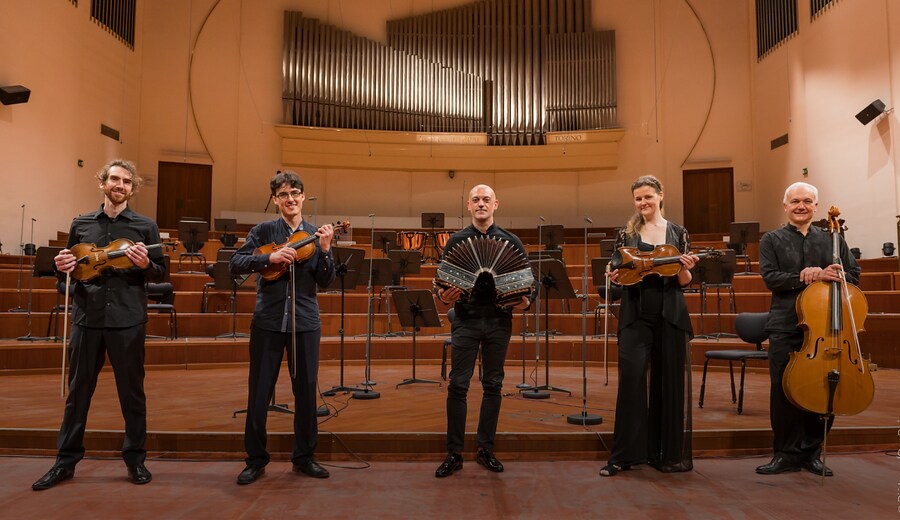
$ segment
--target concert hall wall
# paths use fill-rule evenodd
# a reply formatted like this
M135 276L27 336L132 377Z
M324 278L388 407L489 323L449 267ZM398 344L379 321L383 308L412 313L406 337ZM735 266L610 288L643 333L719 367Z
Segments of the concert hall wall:
M496 172L483 169L428 171L293 166L303 175L309 194L318 196L316 211L322 215L416 217L420 212L443 211L456 226L462 192L476 181L494 183L501 201L499 223L532 226L540 215L574 226L587 214L600 226L620 225L632 211L628 184L639 175L653 172L665 182L668 218L681 221L684 204L711 204L682 193L682 170L733 167L735 183L750 183L751 191L735 191L735 221L759 220L764 231L784 222L780 196L787 183L805 179L820 186L823 204L839 204L853 227L850 235L865 257L878 256L882 242L896 240L894 224L898 201L892 111L863 127L852 116L876 97L893 108L896 68L898 14L879 0L841 1L811 22L807 2L799 1L800 32L760 61L756 59L754 1L691 0L594 0L591 5L593 30L616 30L617 115L624 134L619 142L617 166L603 169ZM138 0L135 47L133 52L88 19L89 2L17 2L14 16L0 17L0 84L26 84L33 92L28 104L0 107L0 168L7 202L0 207L0 236L6 252L17 243L22 202L36 218L35 241L39 246L66 228L73 214L92 209L100 200L90 175L111 156L128 156L151 180L135 203L138 210L155 217L158 194L154 183L159 160L213 164L213 215L229 210L260 216L267 200L266 179L282 166L281 140L273 127L282 123L281 104L283 11L288 8L384 43L386 20L464 4L462 0L376 0L245 2L234 0ZM121 131L119 143L99 134L100 123ZM789 143L772 151L770 141L788 133ZM50 203L53 211L36 213Z

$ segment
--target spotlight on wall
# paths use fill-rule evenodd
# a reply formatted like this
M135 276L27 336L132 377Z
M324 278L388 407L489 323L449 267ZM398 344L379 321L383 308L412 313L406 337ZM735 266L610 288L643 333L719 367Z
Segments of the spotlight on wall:
M7 105L26 103L29 99L31 90L21 85L14 85L12 86L8 86L0 87L0 103Z
M887 242L883 244L882 252L885 257L888 257L893 256L895 249L895 245L891 242Z
M449 170L448 175L450 179L454 179L455 177L455 171L453 170Z
M885 104L880 99L876 99L855 116L860 122L861 124L866 125L885 111Z

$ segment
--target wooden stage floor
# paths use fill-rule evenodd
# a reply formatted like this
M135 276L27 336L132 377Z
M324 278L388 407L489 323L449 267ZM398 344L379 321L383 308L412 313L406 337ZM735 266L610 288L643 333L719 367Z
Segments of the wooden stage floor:
M374 400L353 399L347 393L323 398L333 415L321 418L318 455L322 460L351 458L351 452L370 460L441 460L445 451L445 411L446 383L394 386L412 374L410 364L373 364L371 374L382 397ZM242 459L243 417L232 418L232 413L246 405L247 364L215 368L174 368L149 370L145 381L148 400L148 448L153 455L181 458ZM496 451L506 459L570 459L605 460L612 437L616 388L616 367L611 365L609 386L604 386L603 366L588 366L588 411L603 416L602 425L586 426L568 424L565 416L582 411L582 366L568 362L551 367L550 383L573 391L572 397L558 391L545 401L521 398L515 386L523 380L522 363L508 362ZM697 407L703 367L695 367L693 374L693 433L695 455L744 455L769 453L771 449L768 410L768 373L762 369L747 370L743 415L738 415L730 397L728 371L710 369L703 409ZM0 454L52 454L63 408L59 373L0 376ZM871 408L854 417L838 417L828 442L832 452L896 448L898 419L896 404L900 399L900 370L882 369L875 372L876 394ZM121 446L122 423L112 374L108 369L102 373L89 414L87 445L90 455L114 455ZM291 447L292 416L269 412L270 447L275 458L286 459ZM328 361L320 367L320 388L324 391L339 383L339 364ZM468 432L474 432L481 397L480 386L474 379L469 395ZM293 405L286 364L276 389L277 402ZM434 360L427 360L419 363L416 376L440 381L440 367ZM355 360L345 367L345 384L352 385L363 379L364 367ZM526 364L526 381L532 382L534 361ZM474 449L474 433L467 435L467 449ZM544 370L541 366L538 383L544 384Z

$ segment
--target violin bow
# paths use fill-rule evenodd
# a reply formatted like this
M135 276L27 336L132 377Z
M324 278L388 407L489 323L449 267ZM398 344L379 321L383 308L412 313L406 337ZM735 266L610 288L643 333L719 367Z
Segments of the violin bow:
M608 261L605 270L606 271L605 282L605 290L604 297L605 301L604 318L604 360L605 382L605 386L608 386L609 382L608 357L608 351L609 339L608 328L610 307L610 280L609 276L610 270L609 262Z

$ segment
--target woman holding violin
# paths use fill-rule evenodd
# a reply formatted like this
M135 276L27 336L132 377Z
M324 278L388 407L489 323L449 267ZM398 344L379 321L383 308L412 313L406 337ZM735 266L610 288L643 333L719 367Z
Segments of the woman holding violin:
M271 199L280 211L280 217L257 225L251 229L244 243L230 259L231 272L237 275L258 273L256 306L251 323L248 398L245 432L246 466L237 479L238 485L250 484L262 476L270 458L266 448L266 424L268 407L278 376L285 349L287 354L293 393L295 397L293 471L317 478L329 477L328 471L312 460L317 441L317 378L321 332L316 287L324 289L334 280L336 273L331 251L331 241L335 230L327 224L318 228L302 218L302 207L305 199L303 182L295 172L285 171L276 174L270 181Z
M616 247L619 255L612 260L609 275L611 282L624 284L618 323L618 388L613 445L608 463L600 472L600 476L612 476L635 465L647 463L663 472L679 472L692 470L690 397L691 393L689 342L693 332L682 288L691 282L691 269L699 258L690 253L690 242L686 228L665 219L662 212L664 195L660 181L652 176L642 176L632 184L631 189L636 212L617 236ZM644 270L633 282L633 262L615 265L623 254L635 259L652 261L654 255L665 267ZM649 395L647 379L648 366L650 370Z
M771 380L770 409L774 455L770 462L755 469L759 474L776 474L804 469L817 474L831 475L832 471L824 466L820 459L821 445L824 438L824 428L819 414L803 410L792 403L786 396L782 381L792 353L800 350L804 341L804 332L800 327L796 304L801 293L808 285L818 281L835 282L841 280L842 270L847 282L858 283L860 268L840 234L830 235L826 230L811 225L818 205L818 190L810 184L799 182L788 187L784 193L783 206L788 219L787 225L764 234L759 245L760 272L767 287L772 293L769 317L766 326L769 336L769 367ZM831 239L837 240L840 263L834 262L834 245ZM833 415L827 426L833 422Z
M76 464L83 458L85 450L83 441L88 412L99 374L107 356L112 367L125 425L125 439L122 452L129 479L135 484L146 484L153 478L145 466L146 404L144 389L144 353L148 302L144 283L163 280L165 268L158 227L152 220L131 210L128 203L141 185L134 163L117 159L104 166L96 175L105 198L99 210L76 217L71 224L67 245L54 259L58 275L65 284L66 273L76 280L73 297L74 307L69 361L68 392L62 423L57 441L58 452L55 464L43 477L31 486L35 491L48 489L74 476ZM125 247L116 251L125 254L111 263L104 260L94 262L92 258L109 257L105 250L112 248L114 243ZM78 272L90 273L82 278ZM94 254L82 254L82 249Z

